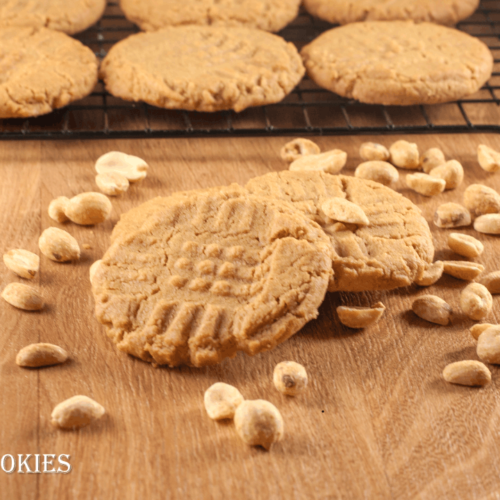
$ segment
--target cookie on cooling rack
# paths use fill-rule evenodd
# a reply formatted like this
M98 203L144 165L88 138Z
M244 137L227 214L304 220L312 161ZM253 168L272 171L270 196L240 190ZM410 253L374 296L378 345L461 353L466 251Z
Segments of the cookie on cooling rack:
M362 21L385 20L411 20L419 22L424 21L447 25L453 25L470 16L478 7L481 0L348 0L304 0L303 4L308 12L315 16L335 24L345 24Z
M0 25L7 26L19 26L44 27L72 34L83 31L97 22L102 16L106 6L106 0L7 0L2 0L0 4Z
M168 26L195 25L228 26L242 26L261 29L274 32L281 30L297 16L300 3L300 0L222 0L215 2L211 0L120 0L120 6L127 18L138 25L144 31L154 31Z
M231 109L241 111L248 107L268 104L280 101L299 83L305 71L300 57L294 45L275 35L256 29L224 27L185 26L167 28L157 31L132 35L111 48L101 65L101 75L109 92L115 96L130 101L144 101L157 107L211 112Z
M217 363L241 350L251 355L271 349L291 336L317 315L332 273L329 240L319 226L289 203L248 194L242 189L229 188L212 189L167 199L157 211L148 213L136 229L131 228L111 245L94 274L92 283L97 319L106 326L108 335L122 351L153 363L174 366L185 364L199 367ZM134 217L142 210L137 207Z
M91 93L97 81L98 71L98 62L93 52L78 41L63 33L43 28L1 27L0 32L0 45L2 49L0 93L0 118L30 117L45 114L62 107Z
M491 76L493 65L493 57L488 47L480 40L460 31L430 23L417 24L411 21L375 21L350 24L327 31L302 49L301 53L309 76L320 86L347 98L352 98L368 104L401 105L434 104L456 100L476 92Z

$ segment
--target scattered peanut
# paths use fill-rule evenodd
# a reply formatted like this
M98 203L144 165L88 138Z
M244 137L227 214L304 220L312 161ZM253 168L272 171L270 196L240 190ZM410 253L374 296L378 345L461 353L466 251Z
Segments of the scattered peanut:
M66 196L61 196L51 201L48 208L48 213L49 217L59 223L67 222L68 218L66 215L66 208L69 200Z
M120 152L113 151L103 155L96 161L95 168L98 174L101 174L111 172L117 172L126 177L129 182L138 182L143 180L147 176L148 164L141 158Z
M485 330L479 335L477 347L477 356L483 361L494 364L500 364L500 326L493 326Z
M11 305L22 310L33 311L42 310L44 303L43 299L40 294L34 287L20 283L9 283L4 289L1 295L2 298Z
M439 206L434 215L434 221L435 225L441 228L453 228L467 226L471 225L471 215L467 208L455 203L446 203Z
M127 178L118 172L107 172L102 174L98 174L96 177L96 183L99 189L105 194L109 196L117 196L122 194L128 190L130 184Z
M305 391L308 383L308 377L305 368L301 365L292 361L284 361L276 365L273 374L273 382L277 390L283 394L290 396L295 396L300 394Z
M415 173L413 174L408 174L406 177L406 183L408 187L421 194L427 196L435 196L442 193L446 186L445 180L439 179L423 173Z
M443 375L445 381L455 384L469 386L484 386L491 382L491 372L483 363L473 360L466 360L449 364L444 368Z
M245 443L256 446L259 445L269 450L273 444L281 439L284 433L284 425L282 417L277 408L269 402L264 400L257 400L249 401L247 400L238 406L234 417L235 427L238 434Z
M488 274L481 279L480 282L482 284L488 289L490 293L495 294L500 294L500 271L495 271Z
M473 216L477 216L494 213L500 213L500 195L494 190L486 186L479 184L475 184L468 186L464 193L464 203Z
M93 279L98 268L102 261L103 260L97 260L90 266L89 271L90 281L92 285Z
M351 328L365 328L378 322L384 313L386 308L383 303L378 302L369 308L367 307L359 307L339 306L337 309L337 313L342 324Z
M311 140L303 138L297 138L285 144L281 150L280 154L282 159L290 163L304 156L315 154L319 154L321 151L319 146Z
M431 148L424 153L420 159L420 165L425 173L429 173L435 168L446 163L445 157L443 152L438 148Z
M420 161L418 148L416 144L408 142L404 140L399 140L391 145L389 149L391 157L391 163L398 167L408 169L418 169Z
M90 192L82 193L70 199L66 207L66 216L74 223L82 225L92 225L100 223L108 218L112 209L112 205L109 199L104 195L100 193Z
M470 329L471 334L474 339L478 340L479 336L487 329L496 326L496 325L488 323L480 323L482 324L477 324L473 325Z
M419 297L413 302L412 307L413 312L418 316L423 319L430 322L445 326L449 324L452 313L451 307L441 298L433 295L426 295Z
M384 161L369 161L359 164L354 173L355 177L374 181L389 187L391 187L395 185L399 179L399 174L396 168L389 163Z
M415 283L419 286L430 286L437 282L442 276L444 268L444 263L441 261L437 261L432 264L426 269L421 277L415 280Z
M461 292L460 299L460 305L462 310L470 319L478 321L486 317L491 311L493 304L492 296L485 286L478 283L471 283Z
M500 235L500 214L488 214L477 217L474 223L474 229L480 233L496 235Z
M483 253L484 249L484 245L480 241L475 238L471 236L460 233L450 233L448 237L448 245L454 252L458 254L469 258L473 258L477 257Z
M500 169L500 153L489 147L482 144L478 146L477 154L478 156L478 161L480 165L485 171L490 172L498 172Z
M51 423L55 426L65 429L77 429L85 426L102 417L105 413L104 407L87 396L77 395L58 404L54 409L51 415Z
M244 399L240 392L234 387L228 384L218 382L214 384L205 391L204 398L204 402L205 408L209 417L214 420L227 419L233 418L237 408L244 400Z
M458 279L467 281L471 281L478 277L484 270L484 266L480 264L471 262L461 261L444 261L444 273L452 276Z
M380 144L372 142L366 142L361 144L359 152L361 158L366 161L380 161L385 162L390 159L390 154L387 148Z
M328 218L334 221L345 223L361 225L369 225L369 219L361 208L357 205L343 198L336 198L330 198L324 201L321 206L321 209Z
M462 165L458 161L454 160L450 160L444 164L435 168L430 172L430 176L445 180L447 190L455 189L463 182L464 176L464 171Z
M68 359L68 355L66 351L60 347L56 345L48 343L39 343L37 344L32 344L25 347L19 351L16 357L16 364L22 367L41 367L64 363Z
M54 227L52 227L45 230L39 238L39 247L41 252L50 259L57 262L64 262L78 260L80 257L80 249L78 243L75 238L65 231Z
M39 269L39 264L40 260L38 255L23 249L13 249L3 255L3 260L7 268L23 278L29 279L33 279L36 275Z
M324 153L312 155L303 156L290 164L289 169L291 171L322 171L331 174L336 174L342 170L346 163L348 154L340 150L332 150Z

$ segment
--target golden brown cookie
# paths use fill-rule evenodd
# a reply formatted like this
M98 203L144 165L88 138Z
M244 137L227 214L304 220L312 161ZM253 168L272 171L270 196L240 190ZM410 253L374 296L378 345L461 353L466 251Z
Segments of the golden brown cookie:
M331 276L331 253L328 239L318 225L288 203L269 199L230 189L221 188L186 196L178 196L145 219L139 229L117 238L106 253L93 278L93 291L96 303L96 315L120 350L156 364L204 366L217 363L241 350L251 355L270 349L287 339L317 315Z
M424 21L447 25L453 25L471 15L479 5L479 0L304 0L303 4L309 13L334 24L346 24L354 22L384 20L388 21L397 20L412 20L418 22Z
M94 24L102 17L106 4L106 0L0 0L0 24L4 26L44 27L71 34L82 31Z
M333 249L333 279L329 286L329 291L363 291L389 289L411 285L415 279L419 279L433 258L434 250L431 233L427 223L416 206L409 200L391 189L372 181L340 175L335 176L318 172L297 172L284 171L267 174L250 180L245 187L250 193L290 202L319 224L328 235ZM369 221L369 225L340 224L326 216L322 208L324 201L339 197L352 202L363 210Z
M54 109L62 107L91 93L97 81L97 60L93 52L78 41L60 32L42 28L25 28L5 27L0 29L0 44L2 55L0 62L0 71L2 75L0 86L0 118L25 117L42 115L50 112Z
M319 85L344 97L356 99L365 103L391 105L409 105L443 103L461 98L478 91L491 75L493 64L493 57L487 46L479 39L457 30L429 23L416 24L410 21L376 21L350 24L327 31L302 49L301 53L309 76Z
M144 31L154 31L168 26L195 25L228 26L241 26L275 32L281 30L297 16L300 3L300 0L193 0L121 0L120 5L127 18L138 25Z
M144 101L152 105L164 108L209 111L232 109L240 111L248 107L278 102L290 92L301 79L305 71L300 57L294 45L275 35L255 29L219 27L187 26L167 28L158 31L133 35L113 46L101 65L101 75L109 92L116 96L129 101Z

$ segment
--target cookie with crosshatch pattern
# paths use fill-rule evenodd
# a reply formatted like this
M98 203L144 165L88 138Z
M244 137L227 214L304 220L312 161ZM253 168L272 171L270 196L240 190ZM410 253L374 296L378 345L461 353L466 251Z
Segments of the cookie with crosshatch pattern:
M218 188L190 195L174 196L148 215L136 228L116 235L93 279L93 292L96 304L96 315L120 350L156 364L205 366L217 363L241 350L251 355L271 349L291 336L317 315L332 273L329 240L318 225L288 203L249 194L240 189Z

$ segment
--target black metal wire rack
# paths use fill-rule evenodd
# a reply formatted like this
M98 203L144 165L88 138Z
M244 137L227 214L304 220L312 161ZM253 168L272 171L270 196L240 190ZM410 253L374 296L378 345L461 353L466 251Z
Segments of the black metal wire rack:
M500 2L496 0L483 0L476 14L459 24L458 28L481 39L491 48L495 61L494 73L488 83L479 91L466 99L441 105L407 107L368 105L342 98L317 86L307 76L285 100L277 104L248 109L240 113L231 112L201 113L160 109L141 103L129 103L108 94L100 82L90 96L67 107L38 118L0 120L0 139L68 139L105 138L278 136L305 135L344 135L394 133L429 133L500 132ZM76 37L95 51L97 57L104 57L112 44L139 30L121 14L117 1L110 1L102 19L94 26ZM280 33L285 39L294 43L299 49L332 26L301 11L297 19Z

